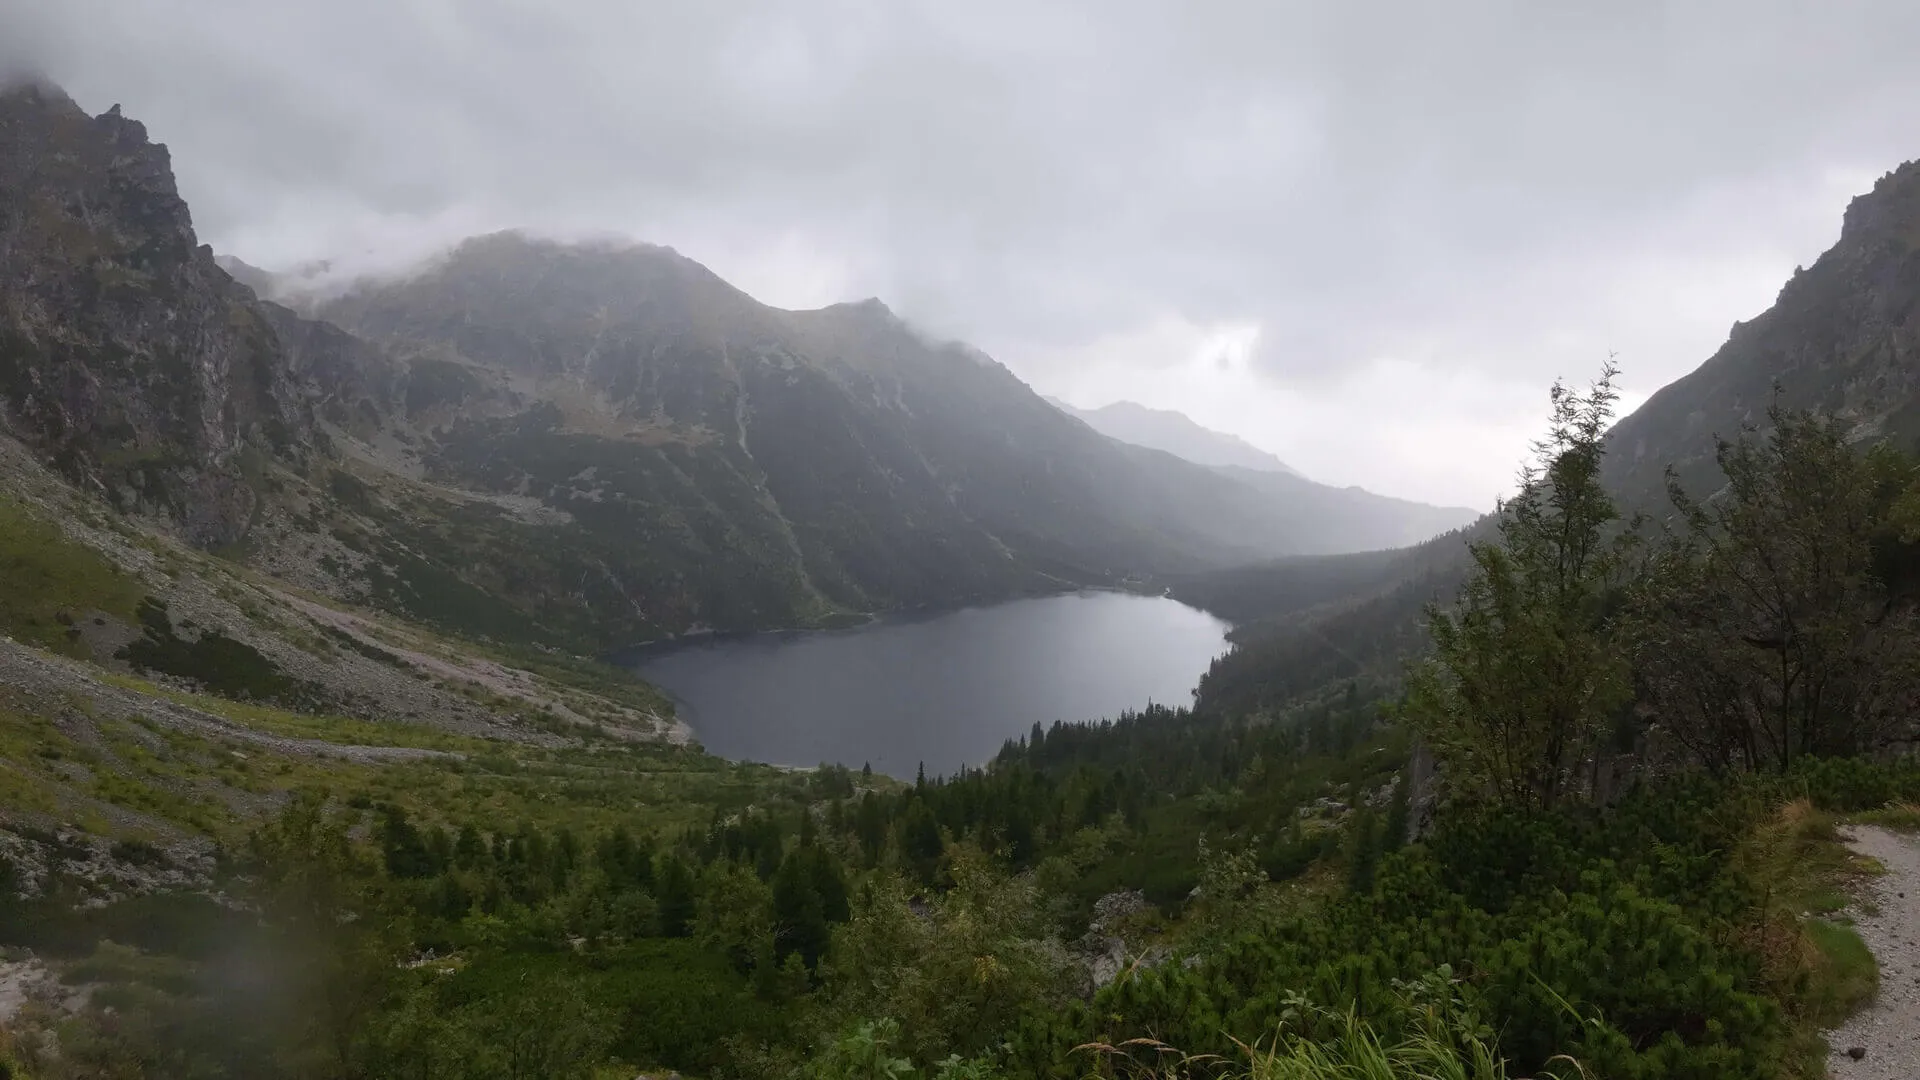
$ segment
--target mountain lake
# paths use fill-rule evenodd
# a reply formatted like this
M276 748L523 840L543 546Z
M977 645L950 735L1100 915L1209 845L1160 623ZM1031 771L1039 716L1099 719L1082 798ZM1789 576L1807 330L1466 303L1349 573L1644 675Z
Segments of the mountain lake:
M1106 719L1149 704L1186 705L1211 660L1226 650L1228 623L1171 599L1115 592L1086 592L1014 601L925 616L894 616L852 629L720 636L645 647L626 659L638 674L670 695L706 750L729 758L792 766L838 763L910 779L923 764L931 777L987 763L1007 739L1027 734L1034 724Z

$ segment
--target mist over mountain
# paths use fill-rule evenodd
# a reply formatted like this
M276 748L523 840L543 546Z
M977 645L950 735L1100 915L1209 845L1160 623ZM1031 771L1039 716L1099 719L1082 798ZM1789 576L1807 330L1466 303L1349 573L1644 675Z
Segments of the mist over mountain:
M1331 534L1346 537L1356 550L1395 548L1417 543L1476 519L1480 512L1465 508L1436 506L1374 494L1357 487L1339 488L1311 481L1274 456L1232 435L1205 428L1179 412L1151 408L1122 400L1097 409L1081 410L1049 396L1049 403L1112 439L1135 446L1162 451L1236 479L1254 491L1286 506Z
M918 332L876 299L801 312L768 307L671 249L623 242L564 244L506 232L467 241L406 277L366 282L328 299L302 292L312 267L282 276L199 246L164 149L116 112L90 119L57 90L10 91L0 160L9 200L7 359L0 375L11 430L48 454L70 475L201 544L245 550L258 565L340 595L473 632L615 644L695 629L807 625L849 613L950 606L1093 585L1136 584L1269 557L1396 546L1453 525L1456 513L1324 487L1280 472L1238 475L1114 440L1063 414L979 350ZM301 302L300 314L264 297Z
M1656 525L1672 513L1665 487L1668 469L1694 498L1710 497L1727 483L1715 459L1719 441L1767 431L1770 406L1814 410L1851 421L1856 442L1885 440L1910 453L1920 444L1920 193L1920 162L1908 162L1887 173L1846 207L1838 240L1811 265L1795 272L1768 311L1734 326L1725 344L1691 373L1663 388L1608 431L1602 477L1624 515L1645 511ZM1173 593L1240 622L1240 649L1219 661L1202 687L1204 701L1229 709L1271 704L1333 679L1393 670L1426 643L1418 622L1425 603L1450 601L1469 570L1465 541L1494 535L1490 515L1463 530L1388 556L1342 555L1321 559L1292 559L1200 575L1174 583Z
M1301 476L1299 472L1270 453L1263 451L1237 436L1208 429L1178 411L1151 408L1131 401L1118 401L1093 409L1081 409L1049 396L1050 403L1114 439L1171 453L1188 461L1211 466L1229 466Z
M1217 21L1235 6L767 12L687 3L577 10L479 5L118 5L75 0L0 18L0 65L42 52L155 109L181 160L116 106L95 117L48 83L0 84L0 994L0 1080L93 1076L945 1078L1186 1075L1784 1076L1910 1074L1897 997L1875 983L1915 967L1920 855L1896 830L1920 803L1920 460L1880 447L1920 448L1920 164L1894 170L1848 208L1840 239L1702 365L1606 431L1617 372L1591 329L1634 311L1627 342L1757 307L1749 280L1791 230L1665 232L1766 207L1702 176L1850 175L1842 146L1898 96L1850 71L1912 73L1891 4L1841 68L1771 62L1765 30L1832 49L1840 37L1745 8L1735 49L1721 19L1517 19L1286 11L1334 29ZM1512 391L1568 357L1572 387L1554 386L1552 421L1505 517L1317 483L1243 440L1138 402L1189 402L1326 475L1474 493L1527 417ZM1577 51L1475 49L1540 21L1560 26ZM1043 398L1018 374L1108 401L1083 412ZM1586 64L1637 81L1588 96ZM1824 141L1794 153L1796 102ZM1631 155L1608 126L1662 136ZM1722 57L1787 87L1760 95Z

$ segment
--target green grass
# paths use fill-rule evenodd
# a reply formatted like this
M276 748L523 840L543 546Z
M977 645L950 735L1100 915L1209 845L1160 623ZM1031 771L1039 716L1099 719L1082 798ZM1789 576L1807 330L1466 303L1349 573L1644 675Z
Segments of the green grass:
M88 696L32 708L10 701L0 705L0 811L62 821L114 838L142 838L156 831L116 816L110 806L224 840L237 839L284 792L322 789L341 801L397 802L425 823L475 821L569 827L584 832L620 824L636 830L672 830L704 824L713 814L805 795L807 775L727 762L690 749L599 740L559 750L453 733L409 721L378 722L326 714L314 688L289 677L259 653L217 633L184 640L136 581L87 545L71 540L19 498L0 496L0 631L35 646L85 658L78 622L98 611L149 631L128 659L203 682L202 692L163 686L139 676L96 668L94 679L202 711L254 732L342 746L404 747L448 752L454 758L396 762L358 762L325 753L295 755L215 731L173 730L118 716L100 716ZM559 699L594 717L617 705L671 716L670 702L622 669L565 653L521 645L453 643L466 655L491 657L546 678ZM534 706L473 691L470 696L496 711L541 723ZM155 547L163 562L177 558L170 549ZM55 725L57 713L85 719ZM430 641L408 645L439 653Z
M97 741L83 744L65 734L47 717L0 707L0 809L55 815L106 835L140 835L136 829L108 827L98 811L104 802L227 841L237 839L258 822L231 807L294 791L323 791L341 801L400 804L420 823L492 822L507 828L524 822L548 828L565 825L582 835L621 824L634 831L672 831L705 824L716 808L726 813L769 802L804 798L811 782L808 774L727 761L696 751L666 745L602 743L586 746L547 748L454 734L419 724L310 715L161 686L134 676L99 672L102 681L200 710L256 732L341 746L411 747L449 752L454 757L405 761L356 762L337 755L287 754L241 736L164 728L131 720L94 717Z
M1849 906L1852 902L1852 898L1840 888L1815 888L1806 894L1804 901L1804 908L1810 915L1821 916L1831 915Z
M334 715L316 715L159 685L139 677L104 671L97 674L101 680L141 694L165 699L264 733L348 745L421 748L457 752L482 752L499 744L488 740L457 735L421 724L398 721L382 723Z
M1753 835L1738 854L1742 867L1763 889L1768 902L1757 915L1753 944L1762 960L1763 976L1774 996L1787 1003L1793 1021L1792 1048L1782 1075L1810 1078L1824 1076L1827 1047L1821 1032L1838 1024L1873 996L1879 977L1874 957L1852 928L1831 916L1848 906L1862 879L1875 871L1869 860L1858 857L1841 841L1836 815L1816 809L1805 799L1788 803Z
M295 707L313 707L327 700L323 687L287 675L270 659L256 649L217 630L206 629L193 639L179 637L164 604L149 597L139 603L137 615L145 634L121 650L119 656L141 670L163 672L191 680L226 698L268 701Z
M1920 833L1920 806L1910 803L1902 802L1874 810L1851 815L1850 820L1879 826L1901 832Z
M1792 916L1802 913L1826 914L1846 906L1850 889L1863 870L1858 860L1839 838L1839 819L1801 800L1785 805L1774 819L1763 826L1740 854L1745 869L1766 886L1773 907Z
M1876 991L1879 976L1877 962L1871 951L1852 926L1817 918L1806 921L1803 932L1817 954L1812 960L1810 981L1801 1003L1809 1019L1823 1028L1836 1026L1871 999Z
M139 983L172 993L184 993L194 988L190 968L179 958L149 953L104 939L96 945L90 956L61 970L61 980L70 985Z
M60 790L62 786L57 773L60 763L72 762L84 764L98 758L94 751L75 742L45 717L0 706L0 810L38 814L54 814L61 806Z
M1240 1044L1240 1060L1225 1060L1212 1056L1189 1056L1152 1038L1136 1038L1116 1045L1093 1043L1076 1048L1094 1069L1087 1075L1135 1080L1438 1080L1508 1080L1512 1076L1489 1031L1472 1018L1447 1008L1422 1008L1402 1035L1386 1035L1352 1012L1329 1018L1334 1030L1312 1040L1285 1030L1268 1040ZM1576 1059L1562 1055L1550 1061L1541 1077L1582 1078L1590 1075Z
M70 655L84 654L76 622L96 611L131 620L143 596L139 584L90 547L67 538L58 528L34 515L22 502L0 493L0 583L0 631L17 639Z

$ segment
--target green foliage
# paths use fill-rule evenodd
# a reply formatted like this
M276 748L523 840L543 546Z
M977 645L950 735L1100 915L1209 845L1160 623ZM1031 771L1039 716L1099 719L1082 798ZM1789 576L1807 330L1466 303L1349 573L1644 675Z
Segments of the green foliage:
M1670 493L1681 527L1670 534L1637 596L1640 635L1637 663L1647 699L1675 740L1700 763L1715 768L1788 768L1800 758L1870 752L1907 736L1920 693L1920 629L1909 603L1899 602L1889 585L1913 540L1902 535L1900 507L1920 489L1920 470L1884 445L1861 453L1848 444L1848 426L1837 420L1790 412L1775 405L1764 441L1750 435L1719 445L1718 460L1728 485L1705 503L1694 500L1670 477Z
M665 838L614 827L580 837L564 827L448 828L372 803L361 813L300 799L249 845L250 950L295 973L246 1003L259 1039L240 1045L186 1047L163 1033L205 1031L215 1014L244 1004L197 990L196 965L102 952L91 969L129 986L116 1001L144 1018L139 1038L181 1061L252 1061L237 1074L516 1076L603 1062L770 1077L859 1075L1079 1077L1091 1060L1074 1047L1149 1036L1189 1053L1192 1075L1310 1075L1374 1046L1411 1069L1416 1045L1445 1047L1471 1075L1557 1075L1567 1052L1602 1076L1770 1076L1794 1055L1799 1026L1858 999L1859 956L1812 928L1824 964L1797 974L1777 967L1763 927L1826 878L1789 885L1783 868L1820 867L1832 833L1819 814L1793 818L1779 845L1755 847L1780 800L1806 790L1835 805L1920 792L1920 773L1864 763L1809 763L1787 778L1664 785L1609 808L1453 810L1421 844L1390 851L1385 810L1349 811L1342 826L1316 829L1371 860L1372 882L1309 902L1276 903L1261 848L1224 836L1198 853L1200 895L1180 908L1172 958L1136 967L1083 1004L1084 973L1059 944L1060 902L1087 867L1105 866L1130 833L1120 812L1048 845L1033 874L1014 876L968 836L945 844L933 888L888 868L906 864L889 844L879 869L864 872L854 816L778 804L729 815ZM874 798L902 817L916 804L941 815L982 793L995 771ZM683 937L666 937L656 911L681 879L695 909ZM1290 781L1283 758L1237 771L1246 793ZM130 1045L91 1018L72 1042L120 1054ZM824 920L831 943L810 976L802 937ZM1095 748L1089 732L1057 727L1040 740L1048 746ZM1028 747L1008 750L1009 773L1036 782ZM834 881L845 881L845 923L836 919Z
M691 871L683 860L674 854L664 858L657 875L659 886L659 918L662 931L667 937L679 937L688 933L696 914L698 901Z
M1351 1010L1332 1010L1298 995L1289 998L1278 1031L1251 1044L1241 1042L1233 1055L1187 1055L1156 1039L1138 1038L1115 1045L1093 1042L1076 1050L1094 1056L1098 1075L1141 1080L1183 1080L1200 1077L1221 1080L1503 1080L1511 1074L1491 1031L1468 1000L1449 967L1443 966L1417 979L1396 982L1390 1018L1378 1027ZM1542 1075L1569 1077L1586 1075L1580 1062L1559 1054L1546 1065Z
M1226 1033L1258 1033L1290 1007L1291 994L1319 1002L1349 1003L1390 1041L1405 1035L1396 1013L1394 985L1449 963L1467 979L1462 991L1479 1014L1496 1018L1498 1054L1522 1075L1542 1071L1556 1054L1571 1053L1603 1076L1771 1076L1787 1046L1790 1026L1736 932L1759 898L1730 856L1764 804L1734 789L1681 787L1662 794L1631 797L1606 815L1573 805L1550 812L1506 809L1452 818L1426 843L1383 857L1371 891L1348 893L1310 911L1257 922L1192 966L1172 964L1136 972L1099 993L1092 1006L1043 1038L1019 1040L1012 1063L1040 1075L1063 1075L1055 1065L1073 1045L1149 1035L1189 1053L1232 1057L1239 1052ZM1332 1033L1309 1027L1299 1033L1315 1040Z
M918 1075L911 1060L893 1055L892 1045L898 1038L898 1024L890 1020L860 1024L833 1042L808 1065L803 1075L808 1080L907 1080Z
M139 585L93 549L70 539L15 498L0 493L0 582L0 633L53 650L81 656L84 652L76 622L97 612L131 621L142 594Z
M1519 493L1500 509L1500 542L1470 545L1475 567L1454 610L1428 609L1434 656L1409 678L1407 716L1429 736L1449 768L1450 784L1517 806L1549 808L1580 789L1578 770L1612 716L1631 696L1625 650L1612 634L1610 603L1625 574L1632 534L1608 535L1618 515L1600 480L1603 439L1617 396L1611 362L1584 397L1556 383L1552 391L1553 417L1547 438L1536 446L1537 464L1522 471Z
M776 955L781 958L797 953L808 968L815 966L828 947L831 924L847 922L851 914L845 877L836 859L816 844L805 841L786 855L772 880L771 899Z
M1858 934L1851 926L1814 918L1805 924L1805 935L1817 953L1816 969L1800 1004L1810 1021L1824 1027L1836 1027L1871 1000L1878 988L1879 974L1877 960Z
M919 896L897 877L884 876L869 883L856 903L851 921L834 933L832 950L824 966L830 1014L849 1019L887 1017L899 1022L898 1050L910 1060L928 1064L954 1053L969 1056L992 1050L1025 1014L1062 1007L1073 997L1079 981L1068 957L1047 932L1045 913L1030 882L999 874L982 854L966 846L954 847L950 869L953 887L937 896Z
M1273 912L1263 902L1265 898L1261 886L1268 880L1257 856L1251 849L1234 850L1208 845L1204 838L1200 842L1200 879L1197 888L1198 909L1195 913L1196 930L1203 940L1217 940L1243 932L1246 927L1261 921Z
M699 890L698 913L691 931L703 946L726 955L740 970L747 970L768 952L776 938L776 918L799 918L795 911L779 909L780 894L763 883L752 867L722 859L708 866ZM824 915L816 904L809 913L819 924L804 929L825 936ZM789 938L781 957L801 944ZM781 927L793 932L791 924Z
M137 613L145 634L122 649L119 656L140 670L166 673L195 681L211 693L238 700L268 702L295 709L316 709L329 703L324 690L313 683L287 675L273 661L252 647L215 629L207 629L192 637L181 637L162 602L151 598L142 600Z
M1842 924L1801 918L1840 907L1849 870L1830 816L1920 800L1920 766L1804 753L1768 776L1660 777L1597 800L1584 770L1622 719L1629 671L1620 625L1628 547L1594 481L1612 369L1588 396L1556 392L1556 425L1496 544L1482 545L1459 609L1435 615L1438 652L1403 713L1382 705L1380 683L1346 678L1257 713L1153 707L1105 723L1056 725L1007 744L989 767L905 785L836 767L805 774L723 765L695 752L605 744L541 749L398 731L183 695L239 723L305 738L353 737L456 750L463 756L379 767L277 762L300 779L269 787L220 752L221 769L288 807L251 836L229 887L239 909L77 904L84 885L57 872L48 897L0 901L0 931L104 983L98 1008L49 1025L82 1074L252 1075L470 1077L583 1076L641 1067L740 1077L1234 1077L1575 1075L1618 1077L1773 1077L1803 1068L1814 1025L1837 1019L1873 989L1872 959ZM150 773L99 772L98 792L180 821L188 811L160 796L191 776L192 738L160 733L166 755L102 727L102 746ZM230 694L271 695L274 674L147 606L145 647ZM1437 738L1458 797L1414 844L1405 716ZM6 719L0 755L30 757L35 779L105 756L37 718ZM1104 951L1123 934L1121 972L1088 999L1089 969L1069 941ZM1875 565L1900 563L1898 526L1869 528ZM157 866L170 856L127 836L112 850L122 862ZM1158 909L1100 903L1101 931L1082 940L1098 899L1139 889ZM272 974L251 985L223 986L237 954ZM566 679L610 679L602 669L546 659ZM603 689L643 708L658 701L612 680ZM1880 599L1890 611L1903 597L1890 574ZM50 832L41 847L76 860ZM394 512L375 492L368 513Z

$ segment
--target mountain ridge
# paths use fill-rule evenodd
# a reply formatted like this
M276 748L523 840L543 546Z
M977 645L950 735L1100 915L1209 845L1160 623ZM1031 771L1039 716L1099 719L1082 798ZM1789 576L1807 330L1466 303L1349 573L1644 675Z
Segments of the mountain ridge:
M199 245L164 148L116 110L90 118L66 95L28 87L0 95L0 234L9 240L0 267L0 423L80 483L206 547L322 594L481 637L605 648L696 630L818 625L858 612L948 607L1093 585L1129 585L1280 554L1381 546L1382 523L1327 516L1161 452L1123 446L1056 412L1003 366L970 346L931 339L873 299L796 313L770 308L671 249L627 242L556 243L512 232L473 238L412 273L318 296L282 295L281 279Z
M1797 268L1766 312L1733 326L1727 341L1697 368L1664 387L1610 430L1605 479L1637 508L1664 506L1664 473L1669 464L1690 488L1706 492L1718 487L1713 440L1735 438L1747 427L1765 427L1767 409L1773 404L1832 413L1855 423L1857 438L1891 438L1908 451L1920 440L1920 159L1883 173L1871 190L1848 201L1838 239L1809 266Z
M1353 535L1364 535L1373 540L1366 550L1397 548L1417 543L1465 525L1480 515L1469 508L1438 506L1374 493L1357 486L1337 487L1312 480L1270 454L1235 436L1205 428L1177 411L1156 409L1128 401L1117 401L1099 409L1083 410L1049 396L1047 402L1116 441L1170 454L1236 480L1267 497L1285 501L1322 522L1343 522Z
M1733 327L1726 342L1694 370L1665 386L1608 430L1601 477L1626 515L1642 510L1658 521L1667 513L1667 470L1696 498L1709 497L1726 483L1715 459L1717 440L1766 431L1768 408L1773 404L1834 414L1854 423L1856 439L1886 439L1910 453L1920 444L1920 160L1889 170L1845 208L1840 236L1812 265L1797 269L1765 312ZM1454 535L1439 537L1382 563L1360 554L1284 560L1176 580L1171 594L1239 622L1236 650L1217 662L1200 687L1202 704L1228 709L1265 707L1336 679L1387 676L1424 641L1417 629L1421 607L1430 602L1450 603L1469 569L1465 542L1487 536L1494 520L1490 514Z
M1049 396L1048 402L1114 439L1166 451L1184 459L1212 467L1235 466L1261 471L1278 472L1304 478L1303 474L1274 455L1255 446L1236 435L1208 428L1176 410L1155 408L1127 400L1116 400L1098 408L1084 409Z

